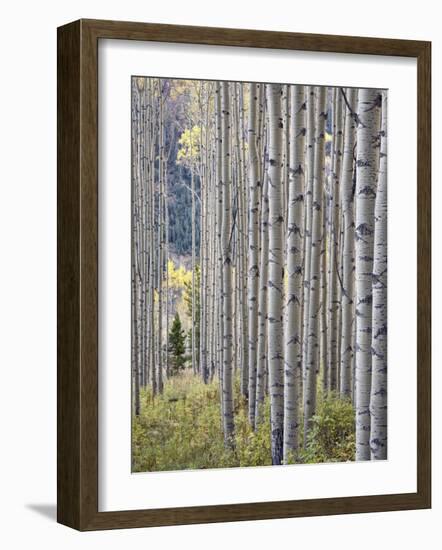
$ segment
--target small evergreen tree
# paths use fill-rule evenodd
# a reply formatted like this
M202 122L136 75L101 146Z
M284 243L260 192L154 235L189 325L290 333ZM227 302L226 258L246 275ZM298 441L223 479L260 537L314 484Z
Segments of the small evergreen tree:
M172 376L177 374L184 369L187 358L185 354L185 337L180 318L178 313L176 313L173 321L169 335L169 350L168 348L169 358L170 372Z

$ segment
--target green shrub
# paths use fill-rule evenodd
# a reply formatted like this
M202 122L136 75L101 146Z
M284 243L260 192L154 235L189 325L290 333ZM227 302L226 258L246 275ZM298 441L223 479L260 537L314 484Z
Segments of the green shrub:
M300 461L306 463L340 462L349 461L353 461L355 454L355 437L354 410L350 400L339 399L335 394L330 395L325 398L320 398L318 404L316 413L312 420L311 429L310 429L305 448L300 453Z
M220 394L218 380L206 384L190 372L186 371L166 381L163 394L153 397L150 387L141 391L141 415L133 418L132 433L132 464L134 472L218 468L271 465L270 430L270 403L267 397L262 408L262 421L254 432L248 423L247 403L240 393L239 376L234 383L235 423L235 444L233 450L225 448L219 402ZM324 399L319 394L317 412L312 422L312 429L305 448L301 450L297 459L289 462L315 463L354 460L354 412L350 402L341 400L334 396ZM299 437L302 444L302 429Z

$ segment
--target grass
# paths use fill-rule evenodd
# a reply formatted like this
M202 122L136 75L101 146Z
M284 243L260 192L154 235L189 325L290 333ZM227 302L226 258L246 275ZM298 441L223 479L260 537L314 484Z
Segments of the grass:
M227 449L224 445L219 399L218 381L205 384L188 371L167 381L162 395L153 398L150 387L141 391L141 414L133 418L132 431L132 470L136 472L257 466L271 465L270 434L269 424L270 406L267 398L262 411L263 421L254 432L250 427L247 416L247 405L239 390L239 381L235 380L235 443L234 450ZM339 399L333 395L324 400L319 394L317 413L313 420L311 435L305 447L300 453L297 462L310 463L354 460L354 413L351 403Z

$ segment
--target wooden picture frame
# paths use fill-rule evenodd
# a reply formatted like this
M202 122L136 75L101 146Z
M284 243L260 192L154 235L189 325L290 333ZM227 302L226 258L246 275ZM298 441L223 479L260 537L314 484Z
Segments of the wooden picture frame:
M431 504L431 377L430 373L431 351L430 185L431 173L431 48L430 42L371 38L168 25L96 20L80 20L58 28L58 379L58 507L58 522L82 531L91 530L294 517L429 508ZM115 39L308 51L412 57L417 59L418 82L417 167L418 191L416 199L418 223L417 264L418 268L417 381L417 493L411 493L190 507L107 512L98 512L98 123L98 43L99 39Z

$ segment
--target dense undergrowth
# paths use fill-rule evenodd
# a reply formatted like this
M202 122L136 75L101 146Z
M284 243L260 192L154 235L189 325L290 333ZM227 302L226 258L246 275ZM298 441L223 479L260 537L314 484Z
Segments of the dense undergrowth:
M270 434L270 411L269 400L265 402L262 412L262 421L255 432L249 427L246 401L240 396L239 383L235 381L235 441L234 450L227 449L224 444L219 402L219 388L217 380L205 385L200 379L187 372L166 381L162 395L153 397L150 387L141 391L141 415L133 418L132 431L132 468L133 472L182 470L271 465ZM307 443L303 445L296 462L303 463L338 462L354 460L355 445L354 436L354 412L350 401L338 399L334 394L325 398L319 393L317 409Z

